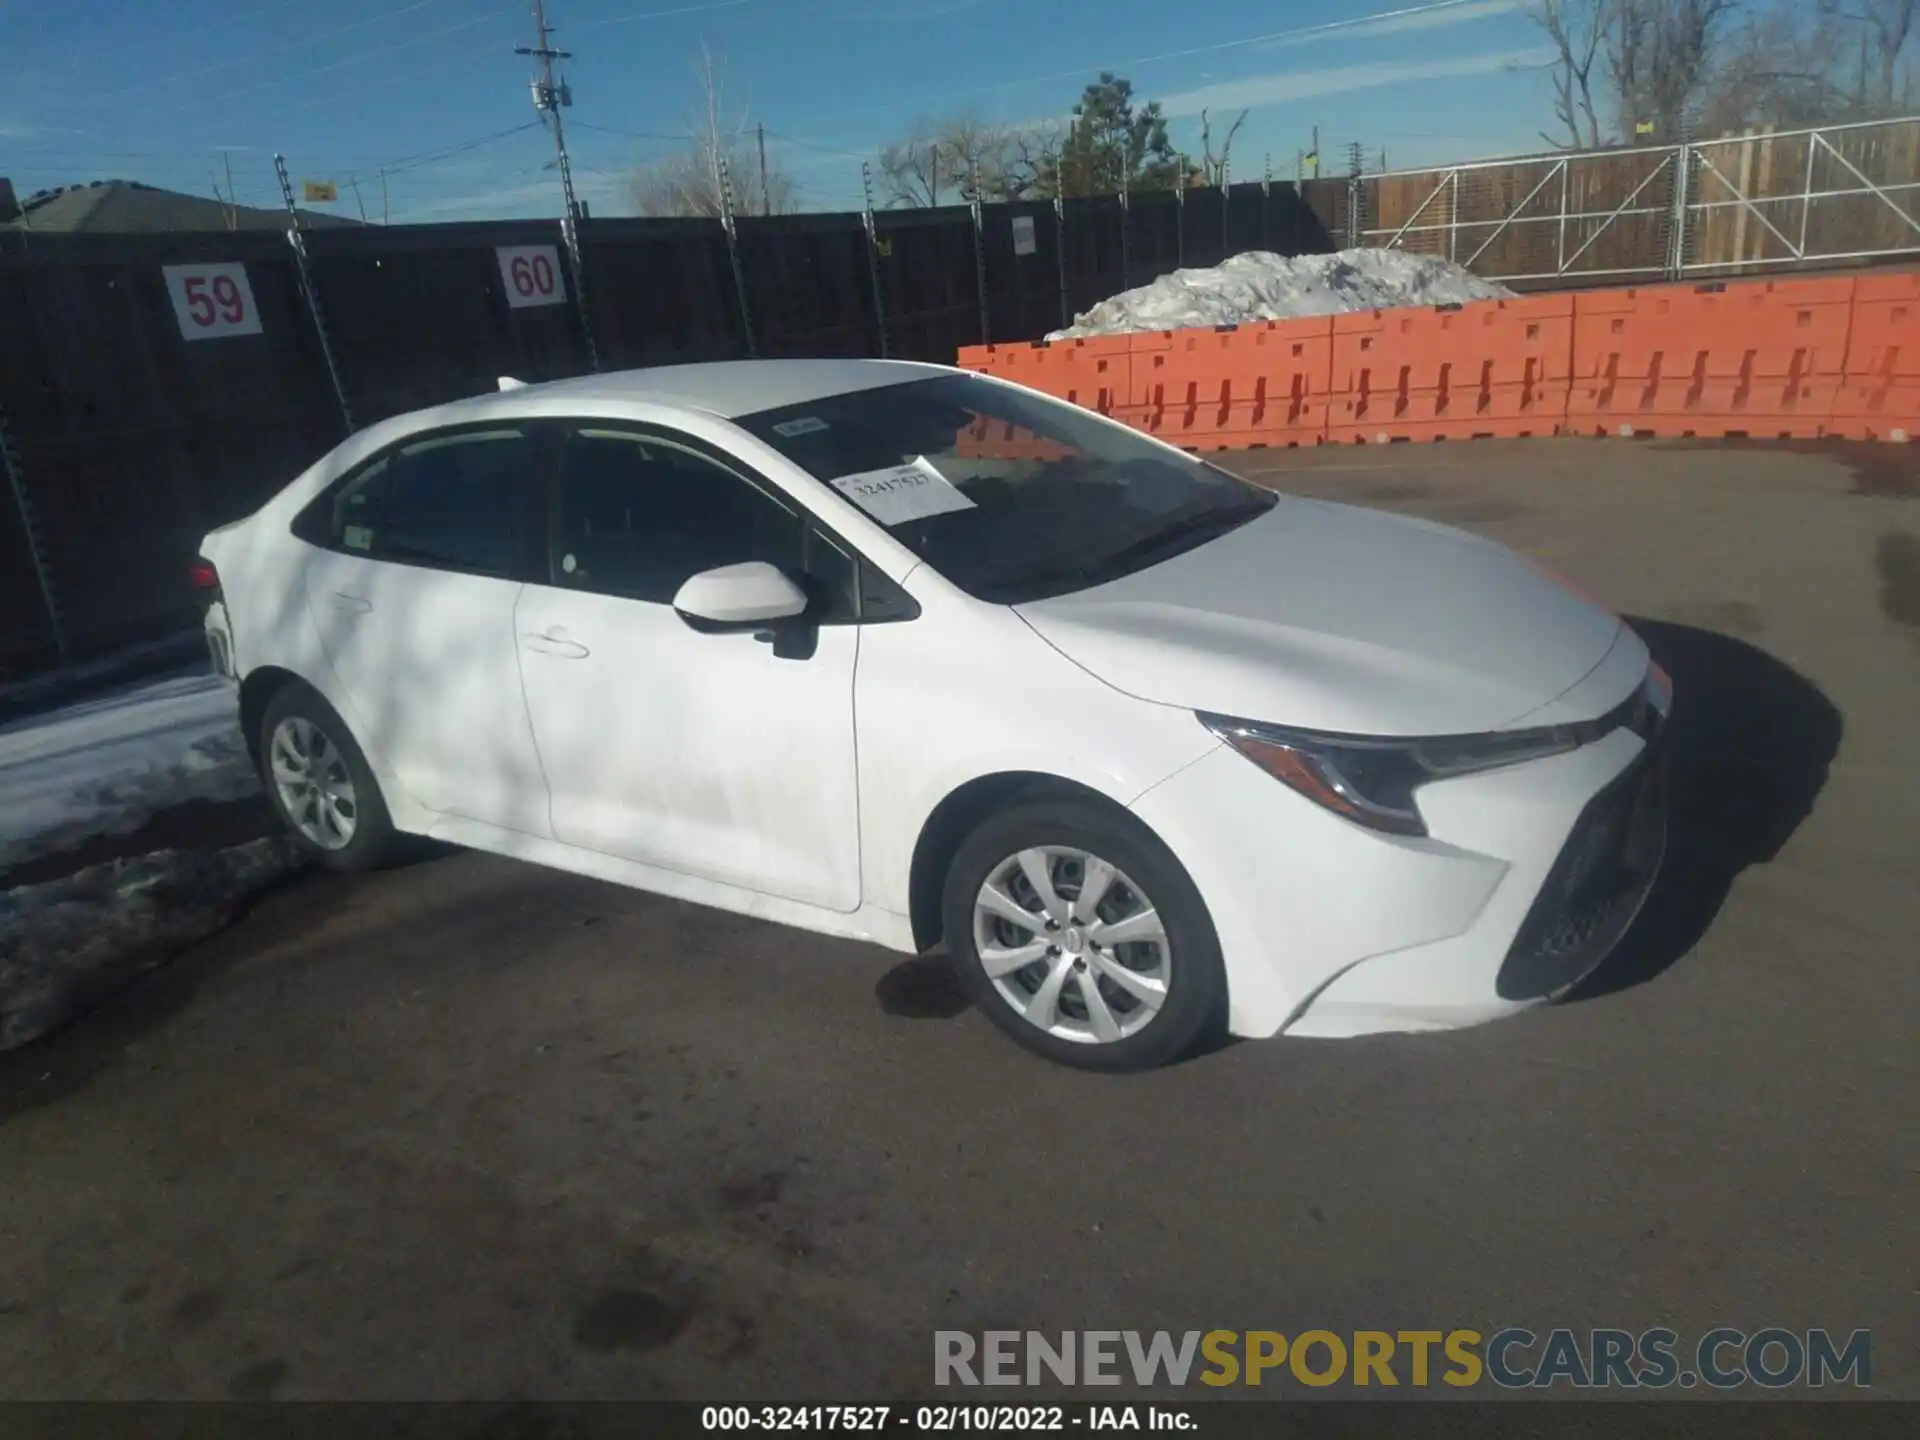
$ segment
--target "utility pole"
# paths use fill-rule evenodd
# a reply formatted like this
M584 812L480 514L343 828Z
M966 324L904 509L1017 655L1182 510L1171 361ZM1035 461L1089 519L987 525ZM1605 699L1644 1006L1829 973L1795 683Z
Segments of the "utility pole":
M363 224L367 222L366 212L364 202L358 182L357 176L349 175L349 182L355 195L357 207Z
M390 224L390 213L386 170L382 168L379 172L381 187L381 201L382 225Z
M516 47L515 53L536 58L539 71L531 87L536 110L550 125L556 146L559 171L562 180L564 205L562 232L573 274L575 297L589 361L594 371L600 368L586 301L581 248L578 232L579 212L560 110L571 106L571 87L555 78L553 62L572 58L569 52L554 49L550 43L552 32L544 13L544 0L531 0L537 43L534 47Z
M230 152L223 150L222 154L226 177L226 189L229 212L229 229L237 229L237 213L234 187L231 168Z
M758 123L757 128L759 172L762 191L763 217L770 216L771 207L766 150L766 139L764 123Z

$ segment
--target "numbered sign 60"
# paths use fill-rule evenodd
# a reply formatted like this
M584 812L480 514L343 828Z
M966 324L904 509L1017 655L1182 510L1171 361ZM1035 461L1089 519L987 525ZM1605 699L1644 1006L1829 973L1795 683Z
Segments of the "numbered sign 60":
M498 247L496 251L509 307L514 308L560 304L567 299L558 248L549 244L511 247Z
M182 336L188 341L262 334L262 325L243 262L220 262L163 267L163 275Z

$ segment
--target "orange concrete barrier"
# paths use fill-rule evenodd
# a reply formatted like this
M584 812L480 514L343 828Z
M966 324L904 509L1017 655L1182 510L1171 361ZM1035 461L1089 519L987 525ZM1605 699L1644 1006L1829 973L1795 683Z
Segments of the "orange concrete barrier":
M1130 336L1104 336L1050 342L972 347L961 352L961 366L982 371L1103 414L1110 414L1128 403Z
M1333 335L1331 316L1199 330L1151 332L1132 336L1130 423L1188 449L1315 445L1325 442Z
M960 363L1072 401L1188 449L1573 434L1910 440L1920 433L1920 272L1664 286L1518 298L1453 307L1396 309L1290 321L967 350ZM1001 447L1026 443L1009 434L993 439Z
M1330 440L1362 443L1401 440L1440 440L1555 435L1563 427L1570 384L1574 315L1573 297L1563 295L1480 302L1461 306L1362 312L1336 316L1333 323L1333 395Z
M1829 432L1847 355L1856 281L1845 277L1621 290L1576 295L1575 382L1569 408L1569 428L1581 433L1758 438L1820 438Z
M1863 440L1909 442L1920 436L1920 273L1862 276L1855 283L1852 330L1843 375L1834 406L1832 434Z

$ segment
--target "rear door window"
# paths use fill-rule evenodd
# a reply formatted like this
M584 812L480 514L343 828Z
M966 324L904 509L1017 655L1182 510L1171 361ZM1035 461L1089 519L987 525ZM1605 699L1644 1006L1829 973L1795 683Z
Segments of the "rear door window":
M316 533L302 537L341 551L373 559L506 578L522 573L537 480L536 438L526 428L502 427L430 436L391 451L367 465L332 494Z

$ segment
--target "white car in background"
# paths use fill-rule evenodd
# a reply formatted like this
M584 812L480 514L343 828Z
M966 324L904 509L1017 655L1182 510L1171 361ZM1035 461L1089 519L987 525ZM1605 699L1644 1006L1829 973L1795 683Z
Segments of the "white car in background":
M1219 1034L1344 1036L1481 1022L1564 993L1615 946L1644 899L1665 850L1664 780L1656 740L1671 689L1631 629L1553 575L1495 544L1421 521L1274 494L1099 416L989 377L918 364L821 360L694 365L519 387L387 421L348 439L252 516L208 535L198 567L215 659L233 679L273 804L314 859L345 870L379 863L397 834L422 835L912 954L943 944L980 1008L1023 1045L1067 1064L1122 1071L1168 1062Z

